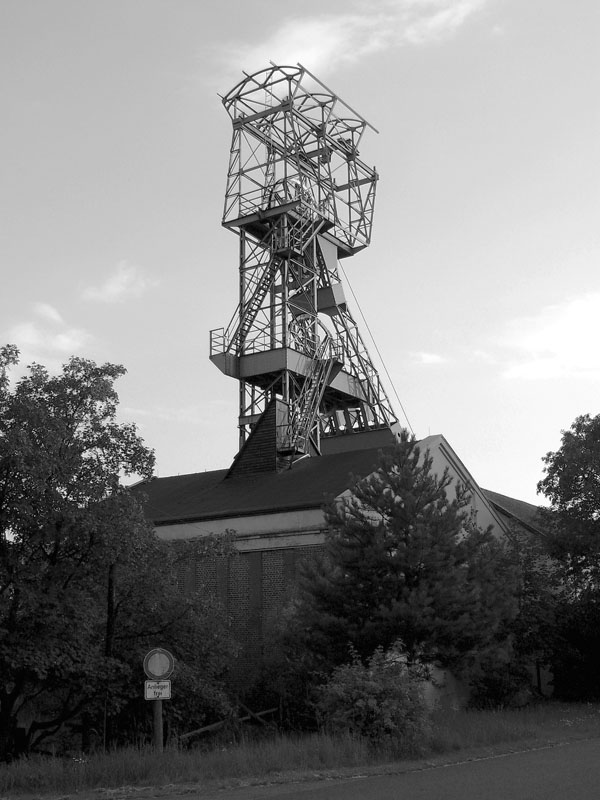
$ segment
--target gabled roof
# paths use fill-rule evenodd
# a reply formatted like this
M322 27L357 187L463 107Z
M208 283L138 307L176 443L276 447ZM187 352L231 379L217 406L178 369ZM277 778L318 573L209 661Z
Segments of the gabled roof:
M381 447L344 452L318 457L307 457L296 462L291 470L256 473L226 478L228 469L161 478L155 478L137 485L133 491L146 495L145 514L157 526L213 519L269 514L321 507L328 500L343 493L351 484L353 479L366 475L378 466ZM479 494L505 524L515 520L529 531L540 532L541 527L537 519L538 507L492 491L480 490L443 437L438 437L424 439L420 446L435 448L444 456L445 463L452 463L456 476Z
M499 493L484 489L482 490L497 511L509 522L513 521L518 523L530 531L536 533L543 533L543 524L540 518L540 507L530 503L512 498Z
M278 512L321 507L325 501L342 493L351 484L351 476L359 477L368 474L378 465L380 448L353 451L318 457L307 457L296 462L292 469L279 472L260 473L226 478L228 469L163 478L154 478L136 485L134 492L146 494L145 514L156 525L198 520Z

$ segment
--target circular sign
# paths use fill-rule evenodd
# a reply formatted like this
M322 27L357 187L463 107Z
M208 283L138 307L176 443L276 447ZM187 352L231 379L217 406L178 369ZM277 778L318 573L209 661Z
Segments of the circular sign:
M165 680L170 677L174 669L174 658L170 652L161 648L155 648L147 653L144 659L143 666L145 673L150 680Z

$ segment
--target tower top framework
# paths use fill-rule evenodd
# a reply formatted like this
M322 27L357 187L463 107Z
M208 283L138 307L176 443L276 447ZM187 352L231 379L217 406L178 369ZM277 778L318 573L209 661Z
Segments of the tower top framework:
M360 159L359 147L370 124L302 66L273 66L242 79L223 99L233 127L222 224L239 236L240 297L238 306L228 327L211 331L211 360L226 374L239 380L240 395L238 468L247 461L250 469L271 469L292 462L300 456L392 442L398 422L347 305L338 269L338 259L354 255L370 243L378 172Z
M370 243L377 173L360 159L359 146L367 129L373 127L302 66L282 67L274 65L268 69L248 76L223 97L223 103L231 118L234 132L223 219L224 227L240 227L241 222L248 226L248 217L300 201L329 223L327 238L335 242L340 256L350 255Z

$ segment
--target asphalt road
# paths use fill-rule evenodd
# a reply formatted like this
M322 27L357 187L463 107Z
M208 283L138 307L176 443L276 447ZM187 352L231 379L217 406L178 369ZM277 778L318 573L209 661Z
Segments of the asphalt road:
M220 792L209 797L221 800L333 800L442 800L600 800L600 738L566 743L550 747L462 762L401 773L374 777L355 777L348 779L273 786L252 787ZM193 792L185 794L188 800L193 800L194 796ZM197 798L207 798L202 793Z

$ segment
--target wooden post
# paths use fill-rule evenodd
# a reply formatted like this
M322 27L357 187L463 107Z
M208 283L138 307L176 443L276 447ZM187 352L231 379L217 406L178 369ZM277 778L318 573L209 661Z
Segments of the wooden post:
M163 726L162 703L162 699L158 698L152 701L153 707L153 718L154 740L154 748L156 752L161 753L163 752Z

